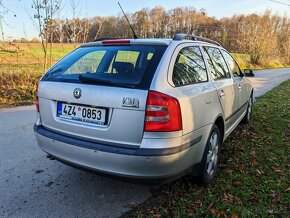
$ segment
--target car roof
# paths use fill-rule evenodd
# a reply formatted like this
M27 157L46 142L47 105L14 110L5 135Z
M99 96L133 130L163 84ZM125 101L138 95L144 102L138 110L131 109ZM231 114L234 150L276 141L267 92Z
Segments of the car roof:
M149 39L110 39L98 40L96 41L83 44L80 46L83 47L94 46L103 45L103 42L105 41L109 42L108 41L124 41L124 42L129 40L129 44L142 44L159 45L169 45L172 40L173 39L157 39L153 38L151 39L147 38ZM116 43L111 43L113 44L115 44ZM121 42L120 44L122 44Z
M88 43L81 45L81 47L85 47L103 45L115 45L136 44L161 45L168 45L174 42L175 46L184 43L194 43L192 42L206 44L208 45L222 47L221 44L213 40L200 36L195 35L193 34L181 33L177 33L173 38L173 39L152 38L140 39L136 38L132 39L112 38L100 38L93 42Z
M176 44L187 43L194 43L213 46L217 46L214 44L207 42L196 40L176 40L164 38L147 38L145 39L107 39L99 40L92 42L86 43L81 45L81 47L85 47L98 46L103 45L104 40L105 41L108 42L120 41L120 44L122 44L122 41L126 42L129 44L155 45L168 45L173 42L176 42ZM112 45L118 45L118 43L112 43ZM109 45L111 43L108 43L108 44ZM218 46L219 47L221 47L222 46Z

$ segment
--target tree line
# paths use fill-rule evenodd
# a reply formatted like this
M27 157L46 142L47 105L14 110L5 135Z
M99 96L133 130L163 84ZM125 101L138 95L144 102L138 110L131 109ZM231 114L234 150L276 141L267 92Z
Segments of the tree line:
M290 21L289 17L277 15L267 11L260 15L255 14L245 15L235 15L231 17L219 19L208 16L205 10L197 10L192 7L180 7L166 11L163 7L158 6L152 9L145 8L134 13L127 15L135 31L139 38L171 38L177 33L188 33L203 36L219 42L227 49L232 52L250 54L252 64L258 64L269 60L275 58L286 64L290 64ZM132 32L123 14L118 16L97 16L92 18L78 19L80 18L66 19L51 19L45 27L45 40L49 42L78 43L83 43L96 40L99 38L132 38Z
M219 19L209 16L205 9L198 10L193 7L179 7L167 10L159 5L151 9L146 8L127 15L136 33L139 38L171 38L177 33L188 33L206 37L219 42L224 47L231 52L250 54L250 59L253 64L262 64L270 60L276 59L285 64L290 64L290 18L286 16L281 16L272 13L268 10L261 14L240 15ZM98 16L90 18L78 19L78 8L81 1L75 0L70 0L70 6L73 16L71 19L60 19L58 15L61 10L62 0L33 0L31 16L35 26L38 30L45 57L45 69L48 63L48 58L52 53L52 43L74 43L75 45L96 40L99 38L132 38L133 36L125 17L121 14L116 16ZM0 0L0 5L2 4L2 0Z

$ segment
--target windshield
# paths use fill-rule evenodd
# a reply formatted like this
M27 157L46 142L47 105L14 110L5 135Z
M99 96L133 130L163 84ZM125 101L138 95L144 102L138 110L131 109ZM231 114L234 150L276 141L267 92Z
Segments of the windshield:
M81 47L71 53L65 57L49 70L43 78L42 81L55 81L81 83L91 83L100 85L121 86L144 89L149 89L154 73L167 46L145 45L119 45L117 46L105 46Z

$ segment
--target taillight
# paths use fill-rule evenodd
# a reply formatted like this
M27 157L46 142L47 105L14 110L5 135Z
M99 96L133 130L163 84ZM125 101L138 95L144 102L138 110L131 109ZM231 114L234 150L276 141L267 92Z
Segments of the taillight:
M36 112L39 112L39 105L38 92L38 83L37 86L36 91L35 102L36 108Z
M151 132L166 132L177 131L182 130L182 120L180 107L179 102L176 98L167 95L159 92L153 91L149 91L148 94L146 107L145 118L145 124L144 131Z

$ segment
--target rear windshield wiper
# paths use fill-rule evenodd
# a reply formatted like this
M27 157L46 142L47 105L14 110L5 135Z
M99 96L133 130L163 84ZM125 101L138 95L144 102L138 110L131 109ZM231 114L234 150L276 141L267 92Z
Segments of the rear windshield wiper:
M62 68L55 68L57 69L53 69L49 71L49 75L50 73L51 75L62 71Z
M127 84L122 83L114 82L108 80L104 80L99 78L97 78L91 74L80 74L79 76L79 80L85 83L103 84L106 85L114 85L127 88L134 88L134 86Z

